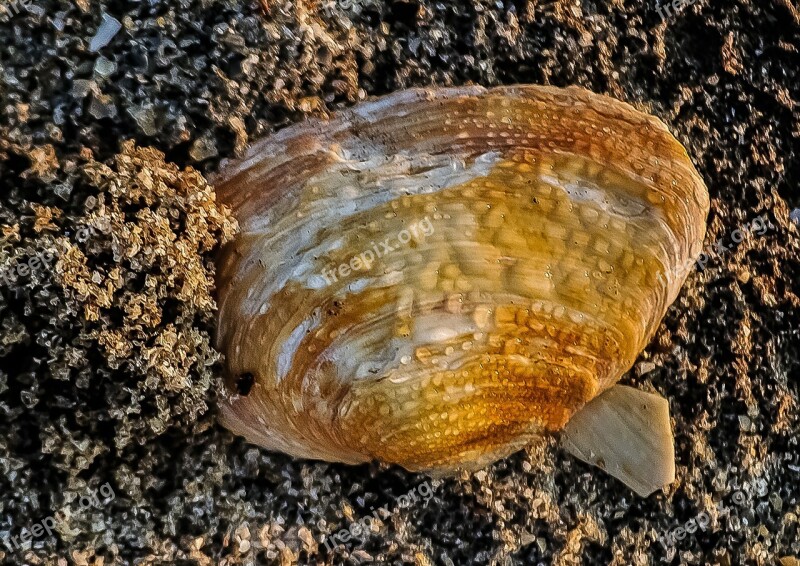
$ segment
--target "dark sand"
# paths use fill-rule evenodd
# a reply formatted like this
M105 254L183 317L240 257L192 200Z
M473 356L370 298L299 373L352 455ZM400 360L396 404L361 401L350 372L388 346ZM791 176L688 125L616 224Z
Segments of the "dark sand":
M508 2L365 0L358 12L330 1L250 2L204 0L121 2L32 0L10 4L16 13L0 22L0 257L5 269L53 250L71 260L0 281L0 541L53 516L59 518L51 536L37 528L31 550L0 549L5 564L353 564L358 560L391 564L774 564L800 556L800 457L798 453L800 381L800 246L790 213L800 205L800 15L792 0L699 0L663 22L653 1ZM555 448L515 455L473 476L439 482L429 503L401 508L399 497L429 480L397 469L303 462L248 446L213 423L217 355L210 347L211 315L203 282L211 268L208 238L215 242L228 227L221 215L212 225L197 224L201 208L174 194L206 190L197 175L178 176L151 153L137 163L109 161L128 139L161 150L169 162L210 173L252 141L288 124L394 90L418 85L504 84L517 82L581 86L622 99L660 117L687 148L712 195L707 244L720 240L729 250L714 254L703 271L693 273L651 344L624 381L668 397L676 436L678 480L668 491L642 500L616 481ZM140 231L143 242L174 252L174 236L195 246L180 276L193 280L194 295L182 298L162 256L136 263L119 258L102 229L80 242L77 226ZM384 504L393 513L363 542L348 542L331 553L320 541ZM105 10L124 26L97 54L88 50ZM165 172L168 190L151 203L152 190L132 187L139 170ZM707 515L707 526L663 546L656 539ZM732 233L763 214L769 229L734 244ZM79 497L108 483L115 496L81 511ZM165 232L148 231L142 208L167 222ZM123 190L109 197L109 178L119 178ZM124 287L103 298L106 282ZM114 169L99 174L97 162L111 163ZM101 192L108 207L96 208Z

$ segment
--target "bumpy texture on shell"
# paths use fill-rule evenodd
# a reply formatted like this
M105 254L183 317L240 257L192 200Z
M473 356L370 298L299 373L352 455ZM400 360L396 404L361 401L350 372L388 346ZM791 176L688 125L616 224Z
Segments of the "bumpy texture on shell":
M310 121L287 129L253 146L242 161L228 166L216 181L219 198L233 209L242 231L220 257L218 346L225 355L231 396L221 407L222 423L255 443L301 457L356 463L377 459L415 470L438 471L477 467L517 450L543 434L561 429L578 409L615 383L634 362L682 285L687 265L701 250L709 204L707 191L684 150L660 121L616 100L576 88L521 86L487 90L479 87L405 91L355 107L328 120Z

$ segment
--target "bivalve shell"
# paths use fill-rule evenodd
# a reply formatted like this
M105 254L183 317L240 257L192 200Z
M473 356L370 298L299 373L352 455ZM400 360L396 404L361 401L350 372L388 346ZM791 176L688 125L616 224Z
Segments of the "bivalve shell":
M243 159L224 168L216 181L219 198L233 209L242 231L224 250L218 264L219 304L218 346L225 355L230 396L221 407L222 423L255 443L299 457L354 463L379 460L433 473L480 467L564 426L578 410L615 384L632 365L682 287L685 264L701 252L709 205L708 192L683 148L660 121L622 102L577 88L519 86L488 89L476 87L405 91L359 105L328 120L309 120L255 144Z

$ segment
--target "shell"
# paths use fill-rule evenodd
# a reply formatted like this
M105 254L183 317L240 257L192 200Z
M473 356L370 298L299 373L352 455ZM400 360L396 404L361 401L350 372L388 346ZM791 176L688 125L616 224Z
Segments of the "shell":
M241 161L226 165L215 181L220 200L231 207L242 231L224 250L218 262L219 317L217 339L226 360L226 379L232 395L221 404L221 423L254 443L299 457L353 463L377 460L432 474L480 467L564 427L573 414L620 379L649 341L687 276L683 267L701 252L709 205L708 192L684 150L661 121L619 101L577 88L517 86L489 89L475 87L404 91L362 104L324 120L306 121L255 144Z

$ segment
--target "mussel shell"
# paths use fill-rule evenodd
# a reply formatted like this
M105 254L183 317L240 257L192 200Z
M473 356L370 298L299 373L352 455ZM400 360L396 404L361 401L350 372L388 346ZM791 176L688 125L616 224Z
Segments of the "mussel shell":
M479 467L565 425L575 411L618 381L653 335L661 318L678 293L688 270L682 268L701 252L709 205L708 192L683 148L660 121L619 101L577 88L521 86L487 89L476 87L405 91L358 105L327 120L311 120L284 130L254 145L242 160L226 166L215 181L220 200L232 208L242 231L223 251L218 264L219 316L217 342L224 355L230 395L221 405L222 424L255 443L299 457L354 463L376 459L430 472Z

